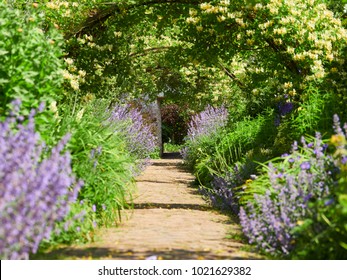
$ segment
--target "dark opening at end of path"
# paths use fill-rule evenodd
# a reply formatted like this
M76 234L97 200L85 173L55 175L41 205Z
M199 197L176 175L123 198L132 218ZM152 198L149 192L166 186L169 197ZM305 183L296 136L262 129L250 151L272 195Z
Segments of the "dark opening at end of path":
M162 158L165 159L182 159L182 157L180 153L178 152L165 152L162 154Z

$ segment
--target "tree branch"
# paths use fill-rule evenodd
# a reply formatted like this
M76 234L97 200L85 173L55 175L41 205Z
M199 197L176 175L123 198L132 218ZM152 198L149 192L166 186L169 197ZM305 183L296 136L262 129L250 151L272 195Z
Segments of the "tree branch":
M245 88L245 86L231 71L220 62L218 62L219 65L226 75L228 76L237 83L237 84L241 89Z
M107 6L107 8L100 8L96 11L91 14L80 26L70 33L65 35L65 39L68 39L81 33L86 29L90 28L94 26L99 25L105 22L108 18L112 17L116 13L122 12L121 9L130 10L139 7L152 5L163 4L168 4L191 5L198 5L204 2L204 0L150 0L122 7L120 3L110 2L99 3L100 6Z

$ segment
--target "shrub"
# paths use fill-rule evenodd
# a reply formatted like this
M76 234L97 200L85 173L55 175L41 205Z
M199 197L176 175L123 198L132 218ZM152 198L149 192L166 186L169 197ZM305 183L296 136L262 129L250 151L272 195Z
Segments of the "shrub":
M35 253L42 239L49 237L56 222L61 220L69 213L69 204L75 201L82 182L77 182L71 170L71 157L69 152L62 153L70 136L65 136L58 144L49 151L45 144L40 141L40 135L35 132L34 116L36 111L31 111L27 121L27 125L23 125L24 117L16 115L19 110L19 102L17 101L11 104L15 109L5 121L0 123L0 212L0 258L5 259L28 259L30 253Z
M192 167L195 165L197 160L204 154L211 154L211 150L215 144L216 140L223 129L227 125L228 115L228 111L224 107L218 108L213 108L212 106L208 105L205 110L198 114L193 116L188 126L188 133L185 140L186 140L185 146L181 149L181 154L188 165Z
M250 242L256 245L259 249L278 257L321 258L343 258L347 257L346 247L344 241L347 235L346 224L345 202L344 198L346 191L344 184L345 178L344 168L346 151L345 138L335 116L335 134L332 139L341 139L336 142L335 149L329 150L318 132L309 144L303 137L299 148L295 141L291 154L285 154L282 158L273 159L265 169L266 173L251 183L245 191L248 203L242 207L239 215L243 230ZM336 153L340 148L340 154Z
M128 151L142 161L140 161L140 164L145 166L147 164L151 154L155 151L156 146L156 139L152 132L151 126L145 123L140 110L132 108L129 106L116 105L113 109L108 121L112 123L117 123L117 127L115 131L121 135L125 138Z
M72 138L68 145L69 150L71 151L73 168L78 177L83 179L85 183L78 196L79 202L83 201L83 205L82 209L89 215L85 217L85 220L91 220L93 225L104 226L108 226L117 222L120 218L120 210L126 208L131 202L133 176L139 171L134 163L137 158L132 156L127 149L127 142L119 132L125 127L116 121L110 122L111 113L107 109L108 103L101 100L95 101L76 110L68 106L63 106L59 125L57 127L57 131L53 134L63 134L71 130ZM80 232L74 232L76 236L71 235L71 240L76 238L80 239L84 236L90 236L89 232L82 232L83 228L80 225ZM69 224L73 224L73 221L65 221ZM91 227L87 227L88 231L93 229ZM74 207L77 209L82 207Z
M26 12L8 7L5 3L0 3L0 114L6 111L9 103L17 98L22 100L21 110L23 114L28 115L32 107L37 108L41 101L50 101L59 97L59 91L62 81L62 75L60 72L63 66L60 58L62 55L62 36L54 29L48 29L44 30L43 26L44 22L43 13L34 13L27 11Z
M164 143L177 144L182 144L184 137L187 133L187 123L184 116L183 108L175 104L164 105L161 109L162 121L162 135Z
M309 201L309 208L310 214L305 220L300 220L294 232L298 237L295 243L295 247L291 255L292 258L321 259L347 259L347 184L346 186L347 178L347 143L346 138L347 124L344 125L344 130L341 129L337 115L334 115L334 129L335 133L329 140L330 147L328 151L332 157L333 163L332 169L333 173L331 174L334 180L332 185L329 185L329 192L324 200L317 200Z
M239 196L238 192L242 192L241 187L250 176L256 172L257 162L263 162L269 159L272 155L271 147L276 131L274 123L274 115L271 111L264 115L260 115L256 118L252 119L247 118L233 125L230 132L219 135L218 141L211 143L211 149L203 154L195 165L196 174L202 183L209 190L206 190L213 202L223 208L230 208L233 212L238 213Z
M302 135L306 134L313 135L315 131L319 130L323 134L327 132L332 133L331 124L331 116L333 111L339 109L338 103L338 99L335 93L331 91L321 92L316 86L310 85L304 92L302 96L302 101L297 109L290 122L291 124L291 132L288 134L297 139Z

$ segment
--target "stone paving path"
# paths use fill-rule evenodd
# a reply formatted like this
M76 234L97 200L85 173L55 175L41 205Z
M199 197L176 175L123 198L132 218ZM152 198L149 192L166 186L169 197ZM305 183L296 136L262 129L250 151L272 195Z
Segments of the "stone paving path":
M166 159L152 160L152 165L148 167L142 175L137 178L138 193L134 196L135 210L125 210L122 222L119 227L103 229L100 233L96 242L82 246L77 246L61 249L60 253L75 258L127 259L144 259L148 258L169 259L258 259L257 255L240 250L242 243L225 238L229 232L240 232L239 226L231 222L230 218L212 209L190 184L194 180L193 176L182 168L182 160L177 159Z

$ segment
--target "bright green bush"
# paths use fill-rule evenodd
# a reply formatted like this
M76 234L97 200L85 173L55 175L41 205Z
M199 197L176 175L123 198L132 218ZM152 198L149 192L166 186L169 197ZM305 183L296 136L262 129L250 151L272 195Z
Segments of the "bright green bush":
M71 131L72 137L68 147L72 155L72 163L73 169L79 178L84 179L84 185L79 194L79 200L92 209L96 214L94 222L97 222L99 226L108 226L113 224L120 220L120 210L126 208L131 201L131 196L133 192L133 177L137 170L134 157L130 155L126 148L126 144L124 139L117 131L121 130L118 123L108 121L110 114L107 109L107 102L101 101L93 102L74 111L68 105L62 107L59 126L57 128L57 133L64 133L64 131Z
M22 101L22 113L27 115L30 108L36 108L43 101L49 101L60 98L61 90L62 76L61 71L63 66L61 58L62 54L62 36L54 29L43 29L44 18L42 13L33 13L12 8L3 3L0 3L0 114L4 114L11 101L18 98Z
M290 124L291 132L288 134L294 139L298 139L302 135L312 135L319 130L323 134L326 132L332 133L331 124L331 118L334 113L340 111L339 109L341 108L338 102L338 97L331 91L327 91L323 92L313 85L310 85L304 92L302 96L302 101L299 106L295 112L291 117Z
M222 133L214 138L207 138L205 143L209 143L208 149L204 146L200 147L201 151L195 166L196 174L204 184L208 184L213 178L210 174L223 178L231 176L234 172L237 165L238 172L242 170L242 175L243 180L248 179L250 174L253 174L257 165L254 161L261 161L269 159L271 152L267 150L272 144L277 131L274 122L274 113L271 111L266 114L253 119L247 118L235 124L227 129L231 132L226 133Z

